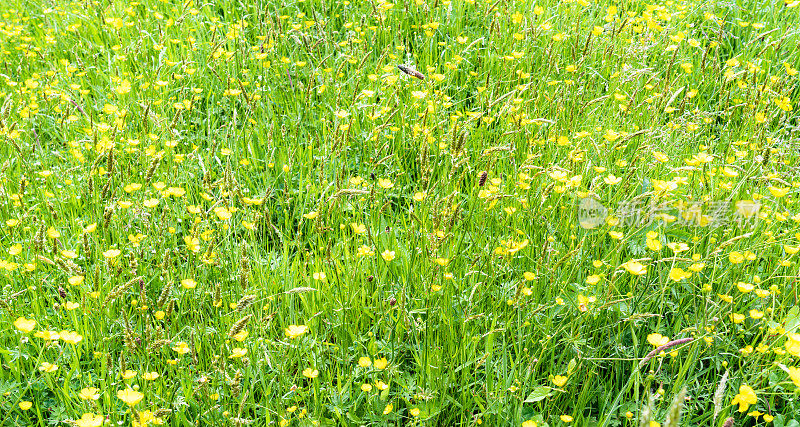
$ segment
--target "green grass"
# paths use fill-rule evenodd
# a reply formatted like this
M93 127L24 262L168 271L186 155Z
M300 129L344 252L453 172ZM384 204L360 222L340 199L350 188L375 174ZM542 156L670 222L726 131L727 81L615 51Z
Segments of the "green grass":
M187 2L154 1L40 2L0 0L0 245L3 257L0 279L0 426L65 425L97 415L119 425L223 425L616 426L679 425L666 419L672 401L685 388L680 425L754 425L797 426L800 353L797 259L800 240L798 121L798 4L777 1L621 3L493 1ZM595 228L582 227L580 202L588 196L608 209ZM759 214L740 225L735 202L758 200ZM659 344L685 338L692 340L644 360ZM422 81L400 72L398 64L411 65L427 77ZM631 223L631 207L652 213L641 223ZM128 405L118 393L129 387L142 393Z

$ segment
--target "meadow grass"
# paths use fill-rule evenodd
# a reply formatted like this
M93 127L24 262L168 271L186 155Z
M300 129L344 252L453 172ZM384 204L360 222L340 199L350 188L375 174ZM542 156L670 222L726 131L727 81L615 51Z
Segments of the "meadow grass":
M0 425L341 426L643 426L800 425L800 319L797 254L800 250L798 103L799 1L600 2L543 0L289 1L0 1L0 247Z

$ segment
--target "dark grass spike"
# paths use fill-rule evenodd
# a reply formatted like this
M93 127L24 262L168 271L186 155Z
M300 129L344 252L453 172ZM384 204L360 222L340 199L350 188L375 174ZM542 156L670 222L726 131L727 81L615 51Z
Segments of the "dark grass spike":
M400 64L399 63L396 67L404 73L410 76L417 78L421 80L425 80L425 75L424 75L412 67L406 65Z

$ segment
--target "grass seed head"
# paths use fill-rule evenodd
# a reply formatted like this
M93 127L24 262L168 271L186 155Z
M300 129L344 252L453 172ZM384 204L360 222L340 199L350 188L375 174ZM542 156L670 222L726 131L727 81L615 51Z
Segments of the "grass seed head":
M148 184L151 182L155 172L160 164L162 158L159 154L159 156L156 156L152 159L148 169L145 176L145 183Z
M156 304L158 308L162 308L169 298L171 290L173 286L174 281L168 281L164 287L163 287Z
M668 411L664 427L678 427L679 425L681 413L685 400L687 393L686 387L684 387L675 397Z
M713 397L714 411L714 415L714 421L723 408L722 403L726 388L727 378L728 380L729 371L726 370L722 376L719 382Z
M255 295L246 295L241 298L237 303L236 307L236 311L241 313L251 306L255 300Z
M34 238L33 242L34 250L37 252L42 252L44 248L45 236L46 228L46 224L44 221L40 221L38 230Z
M229 331L228 336L232 338L234 336L240 332L247 324L251 318L253 314L248 314L240 319L234 323Z

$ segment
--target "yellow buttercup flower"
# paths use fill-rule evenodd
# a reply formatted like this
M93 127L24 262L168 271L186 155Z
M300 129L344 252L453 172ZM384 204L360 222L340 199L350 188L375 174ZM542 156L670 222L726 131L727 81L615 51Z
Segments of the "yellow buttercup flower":
M248 350L244 348L238 348L238 347L233 349L231 355L228 357L232 359L242 357L246 355Z
M284 329L285 334L288 338L293 339L297 338L304 334L308 331L308 326L304 325L291 325Z
M731 403L733 405L739 404L738 412L746 412L750 405L753 405L757 403L757 399L756 392L749 386L745 384L740 386L738 395L737 393Z
M375 359L373 362L374 367L379 370L385 370L388 365L388 360L385 358L381 358L379 359Z
M187 353L191 350L186 342L177 342L172 348L172 350L182 355Z
M396 254L395 251L385 250L385 251L381 253L381 257L387 262L390 262L396 258Z
M732 313L730 316L731 321L736 324L739 324L743 322L746 318L746 316L742 314L736 313Z
M78 427L99 427L103 425L105 418L101 415L97 415L93 413L84 413L80 419L73 421L74 425Z
M790 188L788 187L781 187L770 186L768 189L772 195L776 198L782 198L787 195Z
M225 221L226 221L232 217L232 212L231 214L230 210L223 206L217 206L219 207L214 208L214 212L219 219Z
M59 231L52 227L49 227L47 231L47 236L51 238L51 239L55 239L61 237L61 233Z
M88 401L89 400L98 400L100 397L99 390L94 387L90 387L86 388L83 388L78 395L80 399Z
M390 189L394 187L394 185L391 181L387 179L382 178L378 180L378 184L381 188L386 189Z
M787 368L787 372L789 375L791 380L794 384L796 387L800 388L800 368L794 367L789 367Z
M109 259L113 259L117 257L121 254L121 251L117 249L111 249L107 250L102 253L105 258Z
M8 251L9 255L15 256L16 255L20 254L22 250L22 245L18 243L16 244L11 246Z
M670 279L676 282L678 282L683 280L692 276L691 272L684 271L683 269L677 267L673 268L672 268L669 274Z
M245 340L248 337L249 333L247 330L242 330L233 336L233 337L237 342L241 342Z
M117 391L117 397L129 406L132 407L139 403L143 399L144 395L139 392L129 388L122 390Z
M181 285L186 289L193 289L197 286L197 282L194 279L190 278L186 278L188 279L184 279L181 281Z
M40 366L39 365L39 370L46 373L51 373L57 370L58 370L59 366L55 364L52 364L48 362L42 362Z
M788 333L787 336L787 340L784 346L785 350L792 355L796 357L800 357L800 334L796 333Z
M73 331L72 332L68 331L61 331L59 334L62 340L67 343L72 344L77 344L83 340L83 336Z
M636 261L631 260L621 265L626 271L633 275L643 275L647 273L647 269L644 265Z
M36 324L35 320L31 319L27 319L23 317L18 317L14 323L15 328L25 333L30 333L34 328Z
M659 347L665 345L668 341L669 343L669 338L658 333L652 333L647 336L647 339L648 343L649 343L655 347Z

